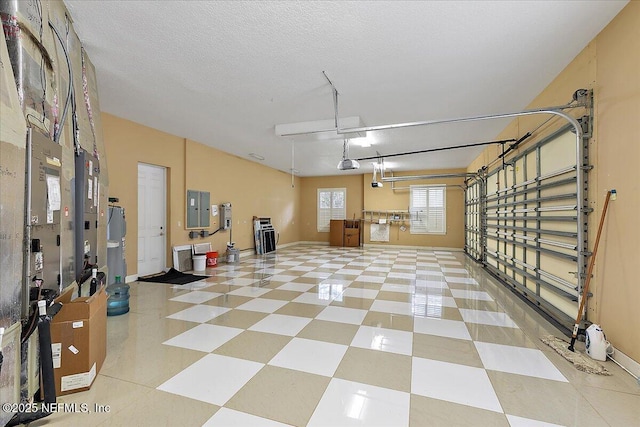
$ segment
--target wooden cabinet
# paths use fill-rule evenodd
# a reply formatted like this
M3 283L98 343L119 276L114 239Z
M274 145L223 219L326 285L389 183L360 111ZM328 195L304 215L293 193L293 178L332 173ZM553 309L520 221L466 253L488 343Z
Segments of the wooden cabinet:
M360 247L360 237L361 233L360 222L359 220L330 220L330 245L333 246Z

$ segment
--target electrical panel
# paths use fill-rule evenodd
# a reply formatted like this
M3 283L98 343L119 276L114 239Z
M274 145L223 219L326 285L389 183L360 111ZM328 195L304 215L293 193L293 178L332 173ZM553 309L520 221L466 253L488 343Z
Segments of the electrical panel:
M199 227L206 228L210 226L210 192L200 192L199 197Z
M81 284L84 272L90 271L89 265L97 265L97 231L98 225L99 199L100 168L99 161L94 155L80 147L75 159L75 250L76 280Z
M186 218L187 228L205 228L210 227L210 192L194 190L187 190L187 207Z
M223 203L220 208L220 228L225 229L223 230L229 229L232 225L232 210L231 203Z
M29 275L31 280L43 280L43 287L50 289L60 290L60 228L62 147L36 130L30 129L30 176L28 194L30 194L29 225Z

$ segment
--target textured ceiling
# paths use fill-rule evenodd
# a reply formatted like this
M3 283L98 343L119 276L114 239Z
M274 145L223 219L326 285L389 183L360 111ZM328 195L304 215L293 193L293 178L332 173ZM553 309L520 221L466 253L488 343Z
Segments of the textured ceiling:
M317 1L106 1L66 0L76 29L97 70L102 111L211 146L256 162L247 154L256 153L266 158L260 163L288 172L293 163L301 176L338 175L336 166L342 155L342 140L312 141L306 137L278 137L274 125L334 118L331 87L321 72L325 71L339 91L339 117L359 116L366 126L514 111L524 108L598 33L624 6L627 1ZM360 147L351 142L350 157L354 158L471 143L494 139L508 121L499 120L464 124L444 125L367 133L372 147ZM466 167L482 149L478 148L390 158L384 162L395 171ZM373 171L370 163L364 161L359 173Z

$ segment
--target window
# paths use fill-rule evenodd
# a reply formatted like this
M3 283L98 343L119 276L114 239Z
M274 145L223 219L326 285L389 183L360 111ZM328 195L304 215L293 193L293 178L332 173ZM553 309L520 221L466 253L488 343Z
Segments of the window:
M410 234L446 234L446 186L426 186L410 185L410 213L411 215L410 228Z
M318 189L317 230L319 232L330 232L330 219L346 219L346 188L335 188L333 189Z

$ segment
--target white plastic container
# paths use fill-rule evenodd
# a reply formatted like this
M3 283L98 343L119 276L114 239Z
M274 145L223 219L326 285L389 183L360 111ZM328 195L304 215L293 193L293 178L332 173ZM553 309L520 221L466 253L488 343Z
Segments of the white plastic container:
M204 255L193 255L193 267L194 271L205 271L206 267L206 254L202 254Z
M606 340L605 334L600 326L596 324L591 324L586 331L586 343L585 341L586 353L592 358L601 361L606 361L608 343Z

